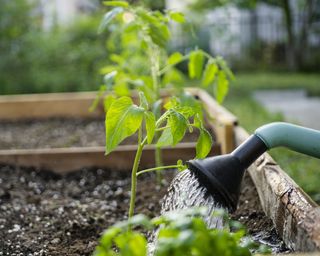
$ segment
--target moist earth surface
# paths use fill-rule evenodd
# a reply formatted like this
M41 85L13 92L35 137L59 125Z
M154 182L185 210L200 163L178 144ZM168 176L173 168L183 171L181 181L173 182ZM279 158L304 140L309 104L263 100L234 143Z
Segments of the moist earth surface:
M91 255L103 230L118 221L126 219L129 203L130 171L114 171L95 168L79 170L65 175L58 175L48 171L8 166L1 166L0 171L0 251L2 255ZM238 220L247 226L248 232L262 242L270 245L275 244L276 251L286 250L274 229L272 223L264 214L260 206L258 197L250 177L246 176L244 181L238 210L231 217ZM174 173L169 171L165 177L164 186L157 186L155 175L145 175L139 179L136 206L136 212L145 214L152 217L160 213L161 200Z

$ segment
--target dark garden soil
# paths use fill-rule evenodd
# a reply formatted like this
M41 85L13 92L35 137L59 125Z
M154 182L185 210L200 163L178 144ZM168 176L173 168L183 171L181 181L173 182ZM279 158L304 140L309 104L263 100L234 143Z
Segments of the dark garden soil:
M290 251L285 245L277 233L275 229L271 219L266 216L261 206L257 192L253 182L249 174L246 171L243 181L239 200L239 204L237 209L231 216L231 218L237 220L244 225L247 229L248 234L251 235L254 240L260 243L268 245L271 249L273 253L289 252Z
M11 121L0 121L0 149L23 149L46 148L77 147L92 146L103 146L105 143L104 118L99 119L57 118L51 118L53 119L35 120Z
M39 171L31 169L1 166L0 174L0 255L90 255L96 246L98 238L104 229L118 221L126 218L129 200L130 176L129 172L113 172L106 170L92 168L78 171L62 176L46 171ZM232 217L247 225L249 233L258 236L262 230L265 237L257 237L263 242L270 243L274 241L281 243L273 228L271 221L264 215L259 205L257 194L250 178L246 177L240 201L240 207ZM161 200L167 188L155 186L155 177L146 174L138 183L138 191L136 212L144 213L151 217L160 213ZM167 175L167 184L171 179L172 173Z
M98 238L104 229L118 221L126 218L129 204L130 172L112 172L100 169L82 170L63 176L59 176L51 172L17 168L5 166L0 168L0 252L5 255L90 255L96 246ZM136 211L152 217L160 213L160 202L166 190L164 187L160 188L154 185L155 179L149 175L145 175L138 183L138 190Z
M12 121L0 121L0 149L25 149L48 148L85 147L104 146L105 144L105 137L104 118L92 119L68 118L53 118L51 119L34 120ZM197 135L196 129L193 133L187 133L189 134L182 140L186 142L196 141ZM137 138L133 136L126 139L122 144L136 144Z

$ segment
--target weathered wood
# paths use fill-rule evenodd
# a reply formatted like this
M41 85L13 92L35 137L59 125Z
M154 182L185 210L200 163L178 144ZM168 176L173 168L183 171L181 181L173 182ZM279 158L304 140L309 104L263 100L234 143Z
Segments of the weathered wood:
M124 145L119 147L107 156L104 155L105 151L104 147L70 148L64 148L24 150L0 150L0 163L21 166L33 167L39 169L44 169L51 170L58 173L65 173L88 167L95 167L106 168L114 170L121 170L128 171L132 166L137 147L133 145ZM165 147L162 152L164 165L176 164L178 159L181 159L185 161L194 158L195 154L195 143L182 143L173 148ZM148 145L144 149L140 163L140 168L148 168L154 166L154 147ZM219 145L215 145L211 150L210 155L216 155L221 153Z
M319 256L320 254L317 252L310 252L308 253L290 253L280 254L276 254L274 255L281 256L279 255L283 256L285 255L286 256ZM262 254L255 254L255 256L265 256L265 253L264 255Z
M23 95L1 96L0 99L0 119L11 120L38 118L63 117L96 117L103 116L104 112L102 106L99 105L94 112L89 112L89 109L97 94L96 92L79 92L75 93L65 93L35 94Z
M261 204L267 216L271 218L278 232L288 247L296 251L311 251L320 250L320 208L312 200L276 163L266 152L248 169L258 192ZM239 145L249 136L243 128L237 127L235 131L236 144Z

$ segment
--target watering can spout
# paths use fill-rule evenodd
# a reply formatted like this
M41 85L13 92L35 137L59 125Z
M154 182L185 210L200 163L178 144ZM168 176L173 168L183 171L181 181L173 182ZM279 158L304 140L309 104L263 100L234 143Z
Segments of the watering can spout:
M239 197L241 183L244 172L254 161L266 151L275 147L283 146L295 151L315 157L320 159L320 131L315 130L287 123L279 122L265 125L257 129L253 135L252 135L230 154L226 155L211 157L204 159L199 159L191 160L187 162L188 167L196 176L201 184L205 186L210 194L224 207L232 211L236 209Z

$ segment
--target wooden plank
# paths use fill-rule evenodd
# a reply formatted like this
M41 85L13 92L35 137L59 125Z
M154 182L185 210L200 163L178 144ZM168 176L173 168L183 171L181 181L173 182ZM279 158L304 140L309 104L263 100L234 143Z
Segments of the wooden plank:
M39 118L62 117L99 117L104 115L103 107L100 104L95 111L91 113L89 109L96 96L96 92L78 92L76 93L63 93L19 95L5 96L0 96L0 119L5 120L9 119L12 120L24 119Z
M285 256L283 255L288 256L319 256L320 254L319 252L310 252L306 253L288 253L282 254L284 253L280 254L273 254L271 255L280 256ZM264 256L267 254L253 254L256 256Z
M133 163L136 150L136 146L132 145L120 146L108 156L104 155L104 147L70 148L22 150L0 150L0 163L5 164L20 166L35 167L33 168L51 170L58 173L65 173L88 167L95 167L106 168L114 170L122 170L126 171L130 169ZM167 147L163 149L163 161L165 165L176 164L177 160L181 159L184 161L194 158L195 154L195 143L182 143L173 148ZM140 168L148 168L154 166L154 147L149 145L145 147L140 164ZM219 145L215 145L211 150L210 155L216 155L221 153Z
M313 251L320 250L320 208L276 163L266 152L251 166L248 170L254 182L258 192L261 204L267 216L271 218L278 232L287 246L296 251ZM241 144L249 135L243 128L237 127L235 131L237 145Z

